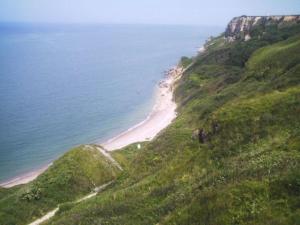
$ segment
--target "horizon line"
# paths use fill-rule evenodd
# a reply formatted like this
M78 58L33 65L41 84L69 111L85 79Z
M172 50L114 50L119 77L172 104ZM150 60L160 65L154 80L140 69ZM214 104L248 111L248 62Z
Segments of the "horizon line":
M77 21L72 22L52 21L10 21L2 20L4 21L0 21L0 24L37 24L60 25L140 25L159 26L195 26L202 27L200 26L207 27L223 27L226 25L216 24L199 24L195 23L191 24L179 23L178 24L172 23L138 23L140 22L135 23L127 22L129 23L115 22L75 22Z

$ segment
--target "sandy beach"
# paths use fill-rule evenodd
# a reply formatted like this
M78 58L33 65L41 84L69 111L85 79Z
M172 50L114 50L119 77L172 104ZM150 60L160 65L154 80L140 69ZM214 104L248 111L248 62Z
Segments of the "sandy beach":
M173 100L173 88L174 84L180 77L182 73L183 69L180 67L175 67L170 70L166 72L166 78L159 83L156 93L155 104L151 112L145 120L132 127L126 131L107 141L103 143L99 143L107 150L111 151L119 149L128 145L136 142L149 141L153 139L160 131L169 125L176 116L176 104Z
M13 178L0 184L1 187L9 188L14 186L27 183L33 180L46 170L51 164L51 163L38 169L24 174L20 176Z
M97 143L104 147L106 150L111 151L119 149L133 143L152 140L160 131L168 126L176 116L176 104L173 100L173 95L174 83L182 76L183 68L177 66L165 72L165 78L159 82L156 93L155 104L152 110L146 119L113 138L103 143ZM26 173L18 177L16 177L0 184L1 187L7 188L21 184L27 183L33 180L47 169L51 164L50 164L31 172Z

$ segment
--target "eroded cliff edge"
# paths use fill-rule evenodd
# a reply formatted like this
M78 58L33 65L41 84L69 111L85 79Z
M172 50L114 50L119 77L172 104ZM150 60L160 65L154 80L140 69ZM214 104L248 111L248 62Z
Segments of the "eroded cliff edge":
M300 15L289 15L287 16L279 15L277 16L242 16L233 18L229 23L226 29L225 33L225 37L230 41L241 39L246 41L251 39L253 35L259 33L263 33L268 27L269 29L276 28L281 28L290 26L294 26L296 24L300 24Z

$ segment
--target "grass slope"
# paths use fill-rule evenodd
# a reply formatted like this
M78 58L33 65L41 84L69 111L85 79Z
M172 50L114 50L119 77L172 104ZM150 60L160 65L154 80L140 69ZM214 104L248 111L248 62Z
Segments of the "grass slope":
M24 224L40 217L50 210L54 208L59 204L77 199L92 191L95 187L110 181L116 178L119 172L118 168L113 165L95 148L85 148L84 145L71 150L53 163L46 172L41 175L35 180L28 184L13 188L0 190L0 224L6 225L15 224Z

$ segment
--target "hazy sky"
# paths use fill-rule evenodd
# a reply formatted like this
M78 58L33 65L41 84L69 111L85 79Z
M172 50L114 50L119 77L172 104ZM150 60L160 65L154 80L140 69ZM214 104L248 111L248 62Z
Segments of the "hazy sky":
M188 24L211 25L225 25L232 17L242 15L296 14L300 14L300 0L0 0L0 21L46 22L81 23L136 23L159 24Z

